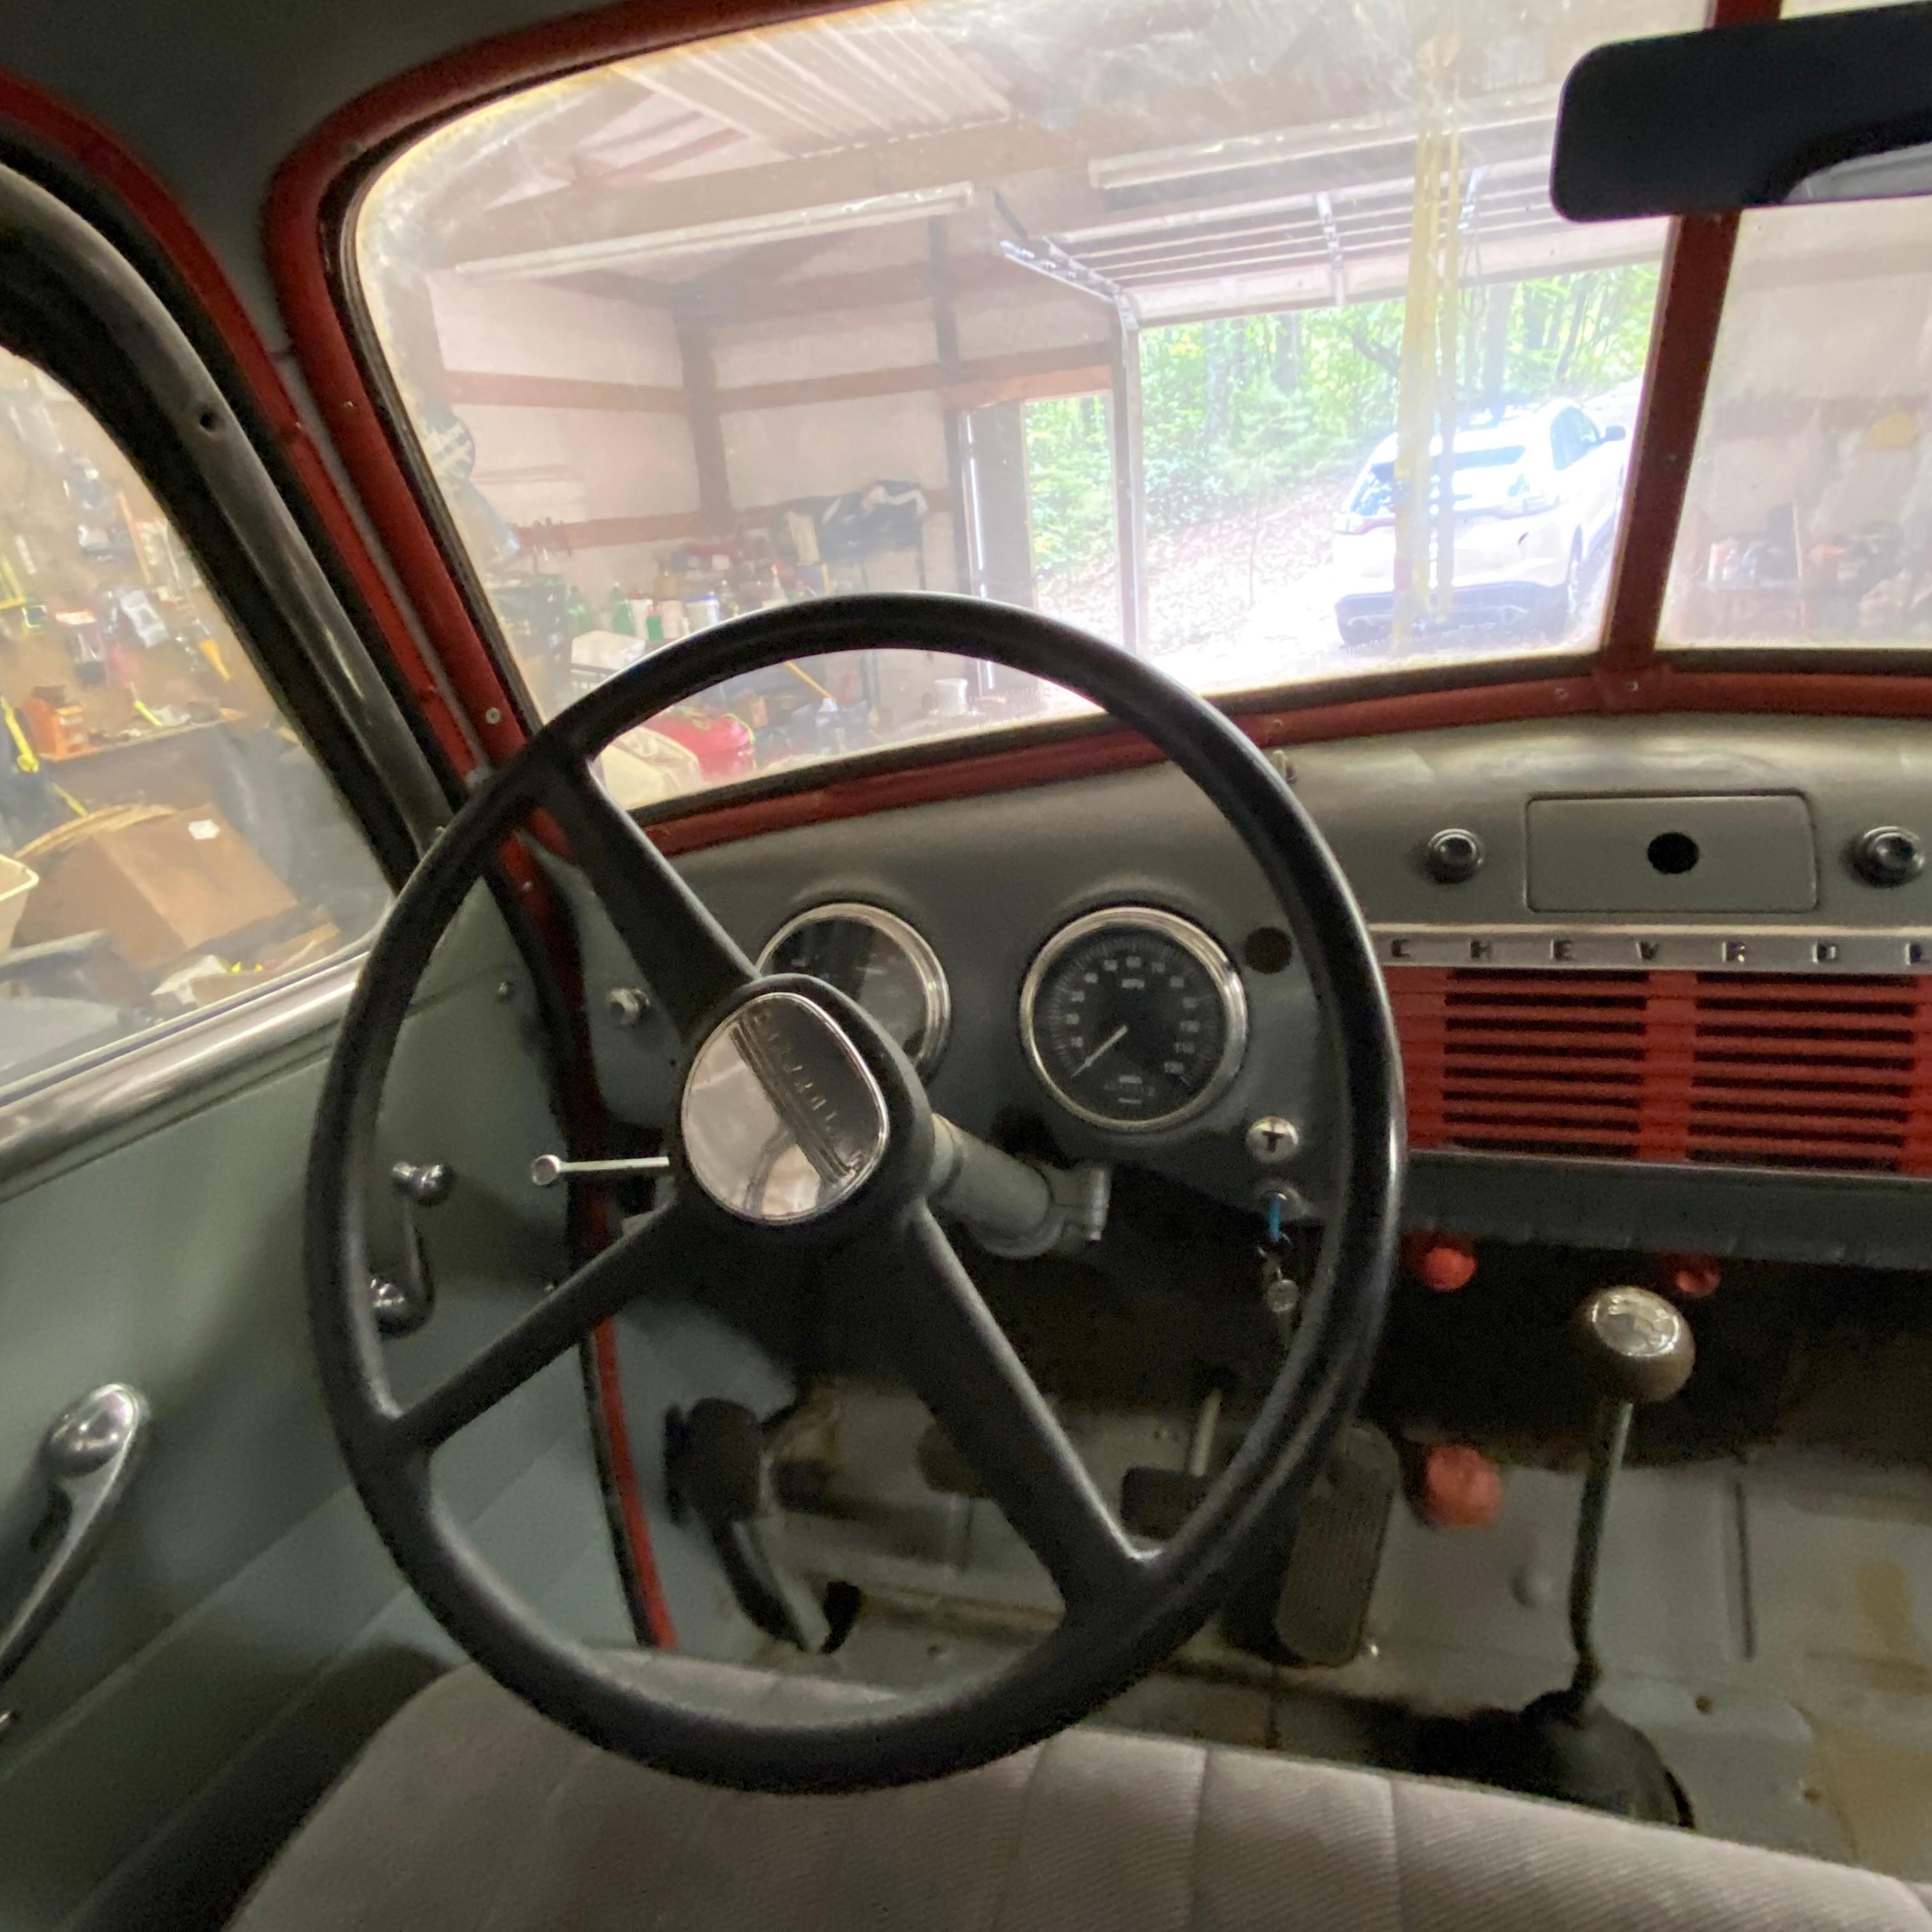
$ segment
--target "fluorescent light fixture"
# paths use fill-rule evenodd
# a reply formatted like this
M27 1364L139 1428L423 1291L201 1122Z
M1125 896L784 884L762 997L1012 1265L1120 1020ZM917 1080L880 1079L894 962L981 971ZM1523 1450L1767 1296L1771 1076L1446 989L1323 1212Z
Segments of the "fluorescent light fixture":
M666 259L803 237L830 235L914 219L964 212L974 206L976 189L970 182L868 196L801 208L782 210L472 260L458 265L458 273L496 278L532 278L562 273L644 266Z
M1150 185L1273 164L1339 158L1349 151L1414 140L1419 124L1414 111L1403 110L1332 121L1328 123L1228 137L1178 147L1096 158L1088 164L1090 184L1102 191ZM1557 96L1554 88L1540 86L1470 99L1457 105L1456 124L1462 134L1492 133L1520 124L1540 124L1552 118Z

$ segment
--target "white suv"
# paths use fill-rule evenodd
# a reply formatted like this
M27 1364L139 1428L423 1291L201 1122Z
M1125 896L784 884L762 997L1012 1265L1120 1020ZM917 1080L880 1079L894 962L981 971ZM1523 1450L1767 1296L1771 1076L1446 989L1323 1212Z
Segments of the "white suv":
M1585 566L1613 533L1622 501L1629 445L1622 424L1600 424L1575 403L1561 400L1456 431L1454 446L1455 515L1453 622L1540 629L1560 638L1574 620ZM1378 445L1358 476L1336 522L1334 545L1338 627L1344 642L1364 641L1388 634L1395 598L1394 437ZM1432 461L1440 457L1440 440L1432 444Z

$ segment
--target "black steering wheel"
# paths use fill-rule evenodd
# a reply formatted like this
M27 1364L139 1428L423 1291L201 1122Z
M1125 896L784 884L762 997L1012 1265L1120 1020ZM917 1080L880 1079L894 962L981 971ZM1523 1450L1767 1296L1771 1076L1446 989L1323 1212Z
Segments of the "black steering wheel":
M1226 717L1160 672L1088 635L1018 609L964 598L884 595L832 599L751 615L659 651L560 713L466 803L400 893L366 964L331 1064L310 1155L306 1214L310 1317L326 1405L359 1495L406 1577L454 1640L502 1684L591 1742L674 1773L740 1788L846 1792L910 1782L987 1762L1077 1721L1159 1663L1203 1623L1253 1538L1281 1532L1358 1398L1378 1339L1390 1280L1405 1156L1400 1060L1384 986L1349 886L1283 779ZM1072 688L1149 738L1216 806L1260 866L1302 949L1340 1080L1334 1214L1285 1363L1235 1456L1181 1531L1158 1550L1142 1550L1124 1534L928 1208L934 1128L922 1087L898 1047L850 1000L803 976L763 977L592 773L590 761L617 734L720 682L800 657L868 646L923 649L991 660ZM1055 1582L1065 1607L1056 1629L1008 1670L970 1685L839 1715L771 1720L702 1707L654 1677L647 1659L590 1648L543 1624L494 1577L433 1490L435 1450L636 1297L742 1262L750 1273L779 1244L814 1255L826 1292L849 1298ZM412 994L438 940L503 838L538 808L549 812L686 1048L670 1151L673 1198L563 1282L447 1382L405 1406L391 1394L368 1300L364 1203L383 1082Z

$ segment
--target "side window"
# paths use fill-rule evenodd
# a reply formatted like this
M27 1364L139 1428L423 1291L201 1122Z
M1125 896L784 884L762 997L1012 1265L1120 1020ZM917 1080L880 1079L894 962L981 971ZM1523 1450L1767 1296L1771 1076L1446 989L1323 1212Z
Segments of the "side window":
M384 909L386 890L362 838L260 678L177 533L124 457L84 405L33 364L0 351L0 1090L44 1076L68 1062L321 961L366 935Z
M1553 422L1551 431L1553 462L1558 471L1568 470L1595 446L1599 439L1592 424L1580 411L1573 409L1563 410Z

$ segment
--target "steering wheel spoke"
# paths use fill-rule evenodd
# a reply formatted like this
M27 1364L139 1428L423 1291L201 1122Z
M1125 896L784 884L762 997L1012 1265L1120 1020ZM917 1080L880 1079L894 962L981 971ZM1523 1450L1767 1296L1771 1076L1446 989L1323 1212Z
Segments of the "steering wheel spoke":
M699 1260L698 1243L706 1238L674 1202L622 1234L556 1287L454 1375L400 1411L392 1426L398 1438L412 1450L431 1450L441 1445L661 1280L686 1281Z
M634 821L606 793L588 767L566 753L546 763L537 781L538 795L566 833L572 852L633 959L682 1036L689 1040L712 1007L754 976L750 961Z
M894 1230L848 1249L830 1264L844 1292L860 1298L911 1386L1054 1580L1070 1615L1096 1601L1115 1601L1143 1584L1148 1566L1130 1544L1061 1426L930 1212L922 1205Z

